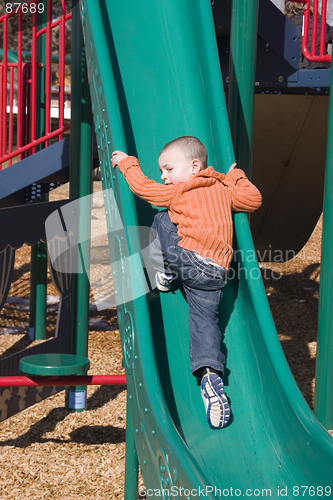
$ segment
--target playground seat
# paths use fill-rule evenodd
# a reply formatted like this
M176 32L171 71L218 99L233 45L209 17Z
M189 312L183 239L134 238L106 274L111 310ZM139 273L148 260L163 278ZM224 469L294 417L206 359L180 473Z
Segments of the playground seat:
M88 358L81 356L69 354L53 353L45 353L43 354L37 354L24 357L20 360L19 367L22 372L32 375L45 376L58 376L81 375L85 375L90 366L90 362Z

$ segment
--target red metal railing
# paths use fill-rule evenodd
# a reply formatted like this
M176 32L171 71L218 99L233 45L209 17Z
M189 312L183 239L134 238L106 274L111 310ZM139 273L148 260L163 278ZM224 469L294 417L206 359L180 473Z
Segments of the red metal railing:
M332 56L331 54L326 53L326 29L327 7L327 0L322 0L320 24L319 43L318 42L318 31L319 9L319 0L300 0L304 5L303 16L304 14L303 22L302 45L302 50L305 57L308 61L331 62ZM310 23L312 23L312 31L311 40L309 40L310 27ZM319 51L317 47L319 44ZM309 41L310 43L310 50L309 47Z
M69 129L70 125L65 125L64 113L65 99L65 22L71 18L71 13L66 14L65 0L61 0L61 17L52 23L52 11L51 0L46 1L46 26L38 30L37 19L37 14L43 4L34 0L28 0L11 11L0 17L3 28L3 56L0 67L0 170L2 163L7 161L11 166L13 157L18 156L20 160L25 156L36 152L36 147L43 143L48 147L50 139L56 137L60 140L63 132ZM42 136L39 136L36 127L37 118L36 114L37 106L37 82L38 74L37 70L42 68L43 64L37 61L37 41L44 34L46 51L45 64L45 129ZM59 26L59 99L57 128L52 131L51 122L51 86L52 64L52 30ZM16 15L18 19L17 50L17 62L9 62L8 57L8 20ZM23 16L31 15L32 20L31 39L31 61L23 62L22 30ZM14 103L17 103L17 111L16 130L14 126ZM16 143L14 143L15 131L16 135Z
M47 386L59 386L67 387L71 386L102 385L126 385L126 377L123 373L118 375L113 375L71 376L52 377L54 376L45 377L9 376L0 377L0 387L17 387L22 386L26 387Z

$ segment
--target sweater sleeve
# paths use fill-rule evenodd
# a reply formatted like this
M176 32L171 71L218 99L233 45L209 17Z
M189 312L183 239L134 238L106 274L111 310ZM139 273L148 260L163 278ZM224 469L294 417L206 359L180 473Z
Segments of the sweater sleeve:
M260 207L262 203L262 198L259 191L248 179L243 171L239 169L233 169L227 173L223 183L227 186L231 199L231 208L235 211L245 211L252 212Z
M162 185L146 177L141 170L138 159L132 156L128 156L119 162L118 167L124 176L132 192L146 201L156 206L161 207L169 208L171 197L174 189L174 185Z

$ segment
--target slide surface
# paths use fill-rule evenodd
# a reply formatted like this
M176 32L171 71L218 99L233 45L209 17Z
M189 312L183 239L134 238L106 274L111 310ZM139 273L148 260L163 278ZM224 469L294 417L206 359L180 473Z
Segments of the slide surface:
M134 197L120 173L111 169L112 149L120 149L138 157L147 176L159 182L158 155L164 144L181 135L195 135L207 146L210 165L225 173L234 160L209 0L129 0L125 2L106 0L81 0L81 13L95 125L104 189L113 188L119 212L106 194L105 202L110 234L109 240L115 287L118 293L118 313L136 445L144 482L150 496L167 498L167 489L174 498L222 498L226 496L282 496L307 498L332 496L333 478L333 440L315 418L300 393L284 357L274 326L256 260L246 214L235 214L235 245L237 258L221 303L220 326L224 336L223 349L227 356L226 393L230 399L233 419L227 429L211 430L207 424L200 389L190 371L188 352L188 315L186 302L181 292L159 294L154 290L146 294L146 277L140 263L140 249L147 245L142 235L147 232L136 230L136 226L150 227L157 209ZM133 300L128 300L128 293L132 293Z

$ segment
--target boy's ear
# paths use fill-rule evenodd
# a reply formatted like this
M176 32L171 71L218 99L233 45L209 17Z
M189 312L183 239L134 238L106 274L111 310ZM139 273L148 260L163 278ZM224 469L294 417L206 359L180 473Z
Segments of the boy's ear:
M195 157L192 161L192 174L194 174L198 173L201 169L201 162L197 159Z

